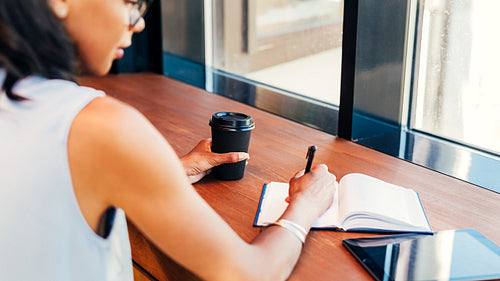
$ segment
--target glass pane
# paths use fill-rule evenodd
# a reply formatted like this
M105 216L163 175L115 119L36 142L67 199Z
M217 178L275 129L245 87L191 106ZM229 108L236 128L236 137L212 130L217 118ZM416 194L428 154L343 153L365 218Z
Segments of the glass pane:
M500 92L498 84L498 68L500 64L500 53L498 49L498 23L497 12L500 8L500 0L434 0L424 1L420 23L420 45L417 68L416 96L414 103L413 128L474 146L496 153L500 153Z
M292 32L303 29L308 29L317 26L337 22L342 18L341 1L337 0L289 1L291 0L257 0L257 37L261 37L271 36L282 33Z
M341 0L214 0L213 11L213 67L228 72L274 87L320 100L332 104L339 105L340 85L342 24L343 4Z

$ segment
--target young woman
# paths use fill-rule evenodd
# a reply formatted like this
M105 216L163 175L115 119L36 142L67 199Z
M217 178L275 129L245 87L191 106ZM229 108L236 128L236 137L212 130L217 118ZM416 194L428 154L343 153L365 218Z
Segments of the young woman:
M0 238L0 274L2 280L132 280L130 248L124 214L152 241L169 256L202 278L209 280L281 280L289 276L300 254L303 240L312 223L331 204L336 186L335 177L324 165L317 165L307 175L300 171L290 181L290 204L279 223L262 231L251 243L246 243L219 217L197 193L191 184L204 176L215 165L248 159L247 153L214 154L210 150L210 140L205 140L180 160L166 140L138 111L94 89L78 86L74 78L76 73L107 74L114 60L123 57L123 49L130 45L133 33L142 31L144 24L142 17L149 1L137 0L0 0L0 220L2 227ZM100 222L115 209L114 223L108 228ZM187 216L193 223L184 222Z

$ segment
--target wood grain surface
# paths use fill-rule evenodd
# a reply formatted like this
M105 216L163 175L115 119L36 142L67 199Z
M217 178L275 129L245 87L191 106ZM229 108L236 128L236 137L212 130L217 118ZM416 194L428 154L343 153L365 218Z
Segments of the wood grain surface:
M490 191L339 138L186 84L160 75L146 73L111 75L99 78L91 77L81 77L81 84L99 89L137 108L156 126L180 156L191 150L201 139L210 137L209 119L213 113L221 111L243 112L252 116L256 125L251 137L249 152L251 157L243 179L235 181L220 181L209 176L195 185L198 192L244 240L250 241L258 234L259 228L252 227L263 184L270 181L287 181L297 171L305 167L305 155L309 144L318 146L314 164L324 163L339 178L348 173L358 172L379 178L385 181L415 190L419 194L431 225L434 231L453 229L474 228L496 243L500 244L500 194ZM373 235L364 233L345 233L321 230L310 232L301 257L289 280L371 280L370 276L342 246L342 239ZM131 224L129 229L134 261L158 280L199 280L196 276L179 266L156 248Z

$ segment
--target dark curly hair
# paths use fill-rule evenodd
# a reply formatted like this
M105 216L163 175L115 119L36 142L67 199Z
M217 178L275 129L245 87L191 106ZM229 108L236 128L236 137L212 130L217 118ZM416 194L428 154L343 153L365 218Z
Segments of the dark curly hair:
M48 0L0 0L0 68L5 69L6 75L2 88L9 98L15 100L23 100L24 98L14 93L12 89L16 82L30 75L39 75L51 79L61 79L75 81L76 59L76 50L70 38L60 20L56 17L48 3Z

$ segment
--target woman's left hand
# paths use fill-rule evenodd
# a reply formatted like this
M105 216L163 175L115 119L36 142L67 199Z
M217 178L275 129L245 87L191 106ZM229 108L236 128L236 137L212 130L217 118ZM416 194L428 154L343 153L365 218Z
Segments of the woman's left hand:
M202 179L206 175L210 173L212 168L218 165L226 163L234 163L249 159L249 154L244 152L233 152L221 154L212 152L211 147L212 140L210 138L201 140L194 149L180 159L182 164L191 183L195 183Z

